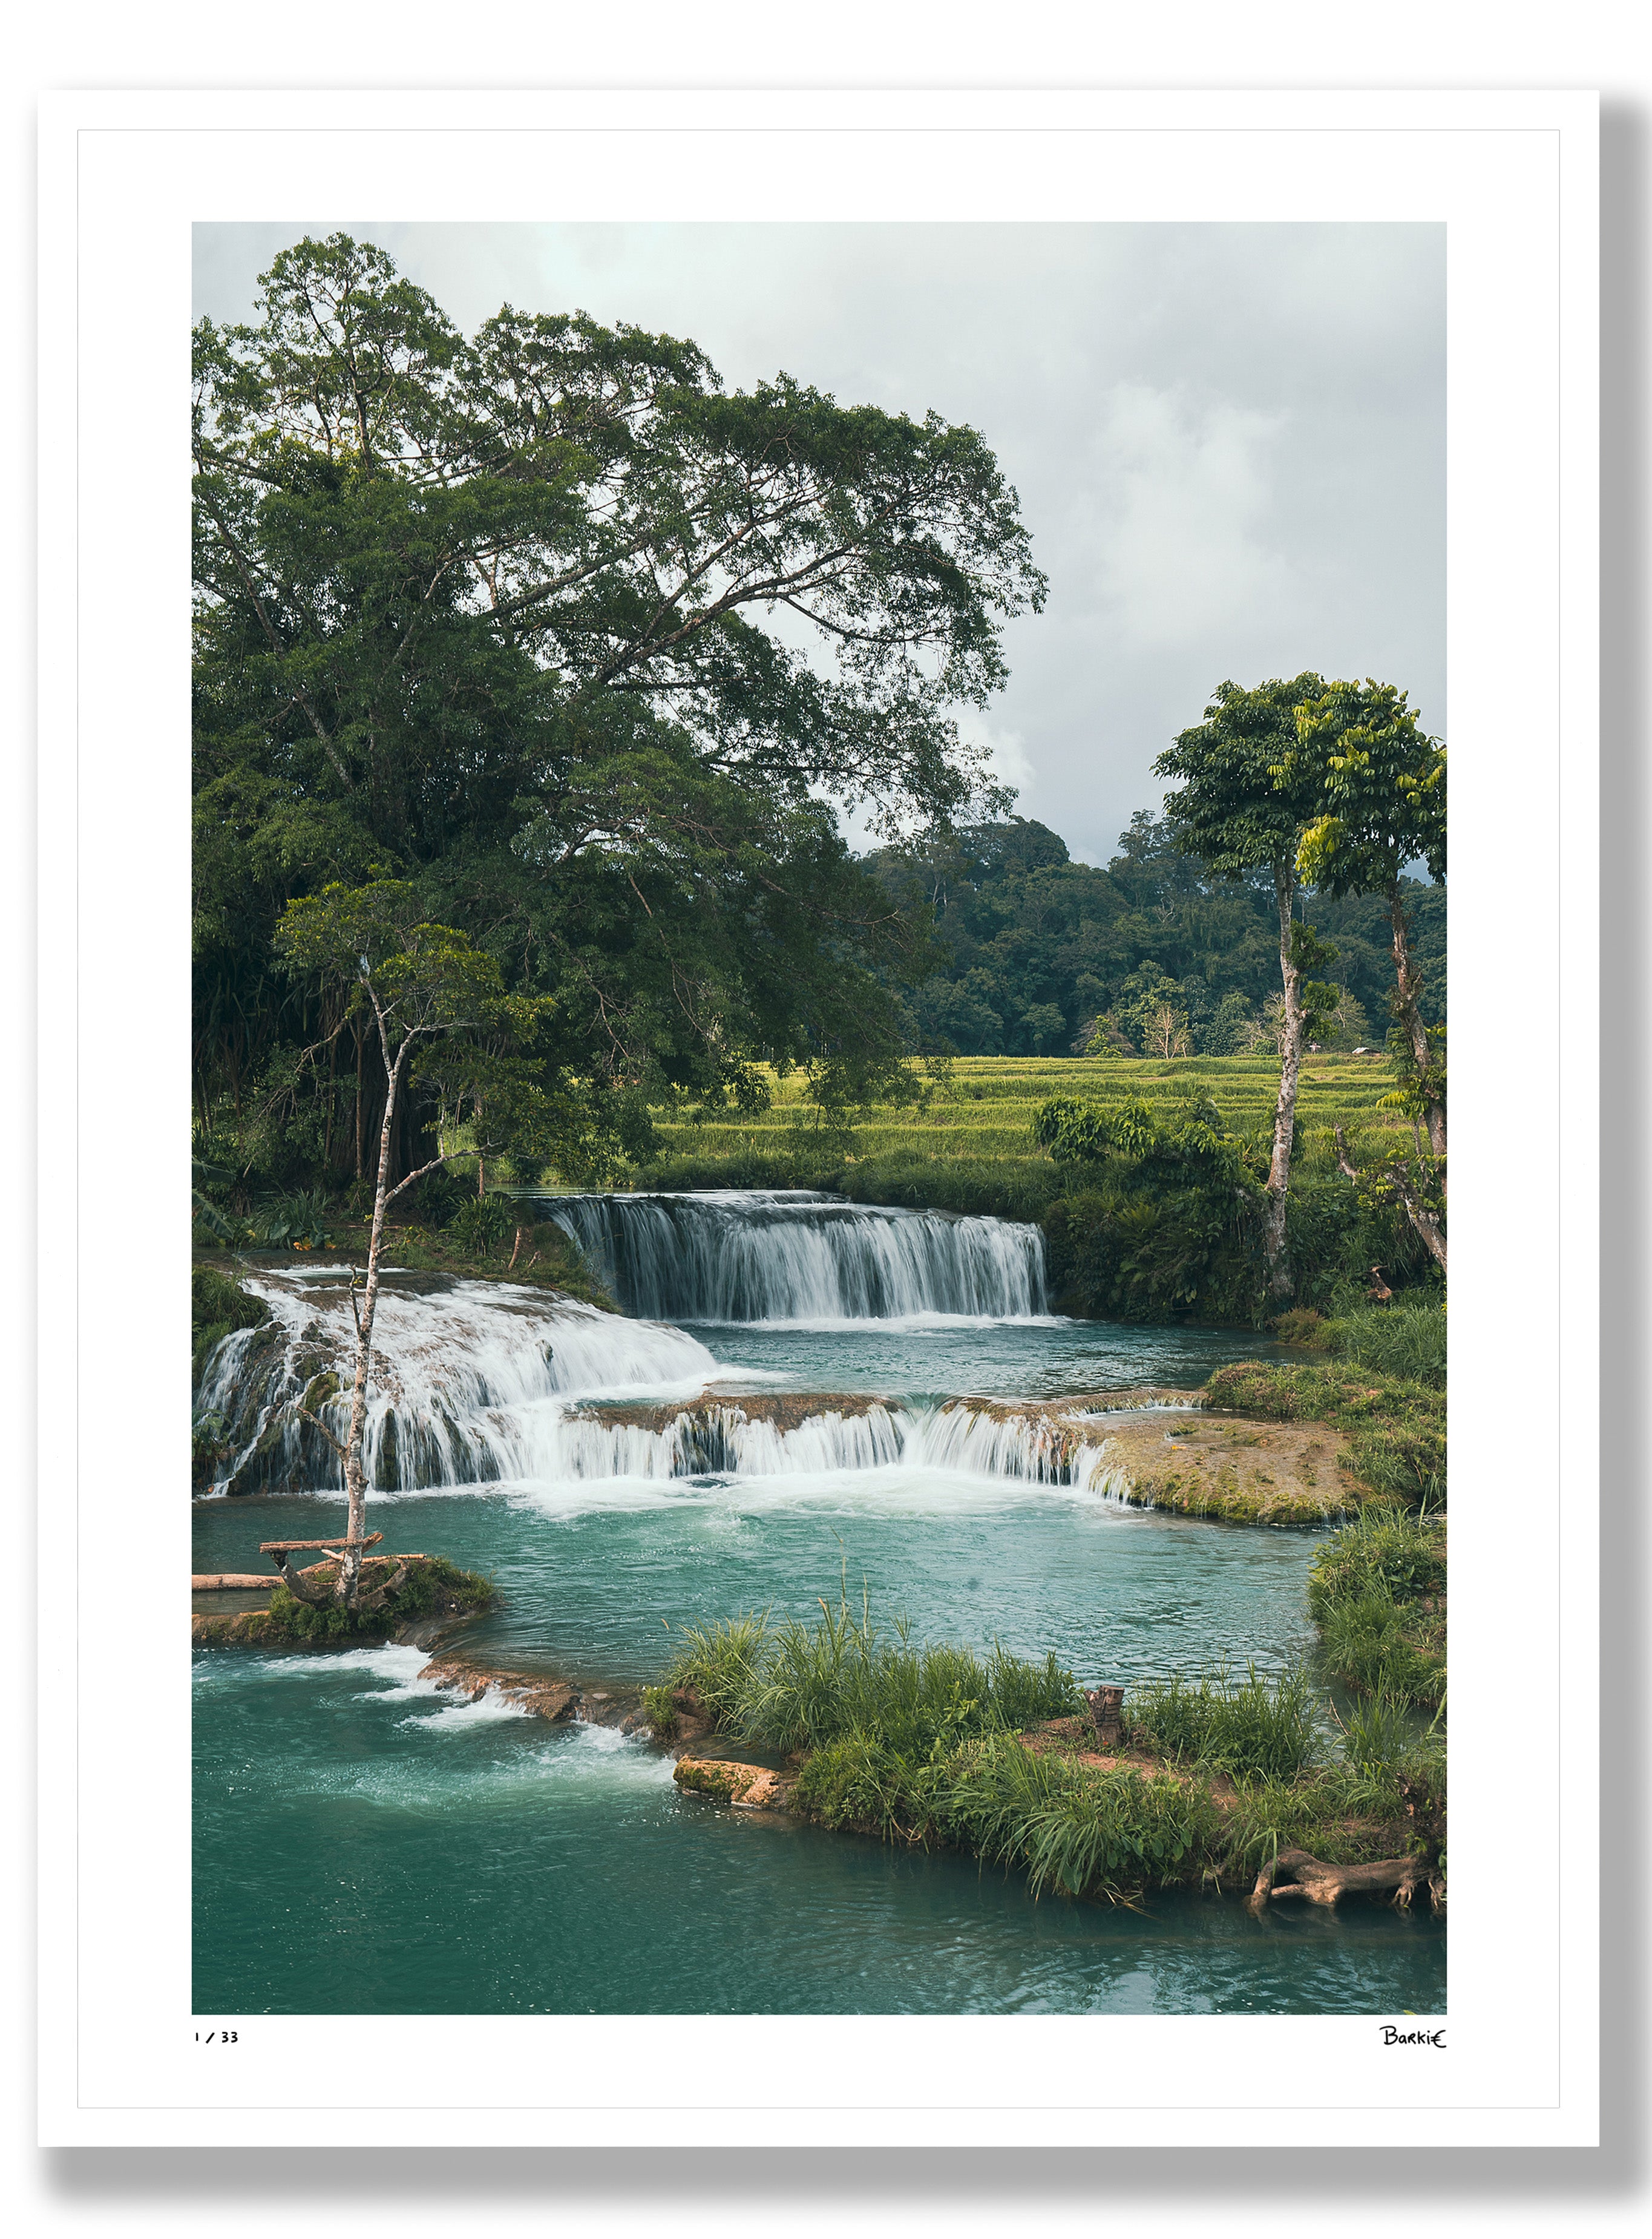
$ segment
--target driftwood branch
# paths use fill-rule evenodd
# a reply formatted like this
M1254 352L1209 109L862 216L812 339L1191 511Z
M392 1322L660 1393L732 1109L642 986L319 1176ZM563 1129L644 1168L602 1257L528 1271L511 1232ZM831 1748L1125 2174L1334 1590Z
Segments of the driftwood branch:
M1298 1897L1332 1908L1342 1896L1351 1894L1375 1896L1391 1893L1395 1904L1407 1908L1419 1886L1429 1885L1432 1895L1437 1877L1431 1877L1425 1861L1415 1856L1353 1864L1330 1864L1297 1849L1286 1849L1266 1864L1257 1876L1250 1901L1253 1909L1260 1910L1271 1901ZM1436 1897L1436 1909L1443 1897Z

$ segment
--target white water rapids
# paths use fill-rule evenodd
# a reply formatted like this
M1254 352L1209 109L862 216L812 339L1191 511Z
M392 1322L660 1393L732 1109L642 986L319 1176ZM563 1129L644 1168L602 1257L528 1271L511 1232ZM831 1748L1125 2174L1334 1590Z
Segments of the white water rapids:
M714 1389L762 1372L724 1368L694 1334L660 1321L608 1314L530 1286L388 1272L377 1306L364 1457L370 1485L381 1493L484 1484L820 1476L895 1468L945 1472L1109 1490L1104 1434L1094 1418L961 1399L931 1405L830 1394L780 1406ZM851 1206L802 1193L715 1193L701 1198L561 1199L556 1215L627 1299L676 1299L692 1320L859 1322L909 1318L1022 1320L1044 1314L1043 1241L1036 1230L997 1221ZM355 1343L346 1268L297 1266L248 1274L245 1286L269 1304L270 1322L227 1337L209 1359L196 1401L196 1418L212 1420L223 1456L214 1492L335 1491L342 1484L339 1461L300 1405L344 1437L348 1393L318 1378L348 1378Z

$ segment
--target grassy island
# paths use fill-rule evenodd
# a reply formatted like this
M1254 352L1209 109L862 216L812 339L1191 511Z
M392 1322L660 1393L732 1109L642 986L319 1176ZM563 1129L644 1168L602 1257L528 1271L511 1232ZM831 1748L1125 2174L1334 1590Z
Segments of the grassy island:
M1132 1691L1111 1731L1053 1655L1039 1665L998 1651L984 1661L962 1648L912 1646L901 1630L886 1638L842 1600L813 1625L749 1616L689 1632L665 1681L645 1698L657 1734L722 1734L784 1760L777 1773L688 1755L680 1785L727 1802L784 1806L813 1823L912 1845L952 1847L1026 1874L1032 1890L1125 1903L1146 1889L1204 1885L1245 1889L1259 1902L1293 1892L1330 1903L1348 1887L1410 1896L1423 1885L1443 1904L1444 1766L1431 1737L1405 1744L1383 1704L1346 1721L1337 1753L1329 1754L1304 1674L1182 1678Z

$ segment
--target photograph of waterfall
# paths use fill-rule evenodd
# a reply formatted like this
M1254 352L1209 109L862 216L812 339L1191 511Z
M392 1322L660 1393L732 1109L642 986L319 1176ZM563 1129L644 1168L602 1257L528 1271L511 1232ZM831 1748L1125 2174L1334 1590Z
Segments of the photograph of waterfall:
M194 227L193 1999L202 2016L1446 2016L1446 225L1303 219L1295 223L200 223Z

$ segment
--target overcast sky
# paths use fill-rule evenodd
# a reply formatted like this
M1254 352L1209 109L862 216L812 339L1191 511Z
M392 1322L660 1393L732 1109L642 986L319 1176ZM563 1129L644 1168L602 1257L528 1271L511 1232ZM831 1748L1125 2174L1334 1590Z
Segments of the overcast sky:
M1370 675L1407 688L1430 730L1445 735L1445 229L1432 225L385 225L316 218L302 223L197 226L195 310L223 322L252 316L258 273L291 241L341 229L378 243L468 332L507 300L525 311L577 309L696 340L733 389L783 369L839 398L919 415L931 407L982 432L1018 492L1050 601L1006 633L1012 681L985 719L967 714L963 728L992 746L1000 774L1020 788L1019 811L1058 829L1078 860L1105 863L1131 813L1162 798L1150 765L1178 730L1198 720L1215 685L1317 669L1329 676Z

